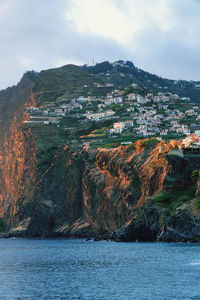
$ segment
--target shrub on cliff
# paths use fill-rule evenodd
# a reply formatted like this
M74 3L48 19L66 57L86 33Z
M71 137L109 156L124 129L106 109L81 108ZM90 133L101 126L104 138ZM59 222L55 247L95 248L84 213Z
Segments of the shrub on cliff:
M198 198L195 198L194 205L195 208L198 214L200 214L200 197L196 197Z
M197 187L193 186L189 188L184 190L175 190L177 191L172 190L164 192L161 192L154 196L154 200L158 203L159 203L165 206L166 207L170 207L168 208L173 209L178 205L185 202L189 201L194 198L195 194L196 188Z
M197 182L199 174L199 172L196 168L196 170L193 170L191 177L192 180L195 184Z
M1 218L0 221L0 232L4 232L5 230L4 224Z
M132 144L131 144L126 147L126 151L128 152L135 151L136 148L134 143Z
M153 138L149 139L138 140L135 144L136 150L138 151L142 149L148 150L149 149L157 145L160 142L157 139Z

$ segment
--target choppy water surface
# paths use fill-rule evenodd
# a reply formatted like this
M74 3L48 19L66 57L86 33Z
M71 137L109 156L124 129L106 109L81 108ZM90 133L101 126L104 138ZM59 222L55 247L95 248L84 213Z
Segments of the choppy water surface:
M157 300L172 299L200 299L200 245L196 244L139 243L96 242L81 240L52 240L0 239L0 299L58 299L105 300L122 300L159 299Z

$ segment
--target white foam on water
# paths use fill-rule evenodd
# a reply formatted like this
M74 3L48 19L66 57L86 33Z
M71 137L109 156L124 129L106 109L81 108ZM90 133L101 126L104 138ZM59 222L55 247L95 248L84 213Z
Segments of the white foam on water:
M190 265L195 265L193 266L200 265L200 260L192 262L191 261Z

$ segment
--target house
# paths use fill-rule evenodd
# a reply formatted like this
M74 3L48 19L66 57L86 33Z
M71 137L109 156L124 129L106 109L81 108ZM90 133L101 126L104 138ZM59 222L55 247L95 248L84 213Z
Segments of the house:
M59 108L56 108L55 111L56 112L58 116L65 116L65 112L64 114L63 109Z
M185 112L185 113L190 116L195 115L195 111L192 109L188 110Z
M168 129L164 129L166 130L162 130L160 133L160 135L164 136L168 134Z
M121 145L131 145L132 144L131 140L130 142L121 142Z
M200 130L195 130L194 134L195 132L195 136L196 134L199 138L200 136Z
M60 105L60 108L66 109L68 106L68 104L64 103Z
M139 128L140 133L148 132L147 131L147 125L140 125Z
M86 114L86 118L89 120L98 120L105 117L106 116L104 112L95 113L87 112Z
M82 105L78 103L74 103L73 105L74 109L79 110L83 108L83 106Z
M94 96L88 96L88 100L89 102L95 100Z
M98 121L100 119L111 116L115 114L115 112L111 110L106 110L108 111L95 113L88 112L87 111L85 115L87 119L92 120L96 120Z
M42 113L43 116L48 116L49 111L47 110L43 110Z
M113 124L114 129L118 128L123 129L125 128L125 122L117 122Z
M110 130L110 134L116 133L121 134L123 130L123 128L111 128Z
M134 111L134 107L130 107L126 109L127 112L131 112Z
M109 110L105 111L106 118L107 117L112 116L116 113L115 112L111 110Z
M57 117L58 116L57 112L53 111L51 111L50 113L49 111L49 116L53 117Z
M190 133L190 129L183 129L183 134L188 135L190 135L191 131Z
M107 97L104 101L105 106L106 105L110 105L114 103L114 98L112 97Z
M133 127L133 121L132 120L128 120L126 121L125 122L125 126L128 127Z
M80 96L77 98L77 101L83 102L87 102L88 101L88 97Z
M186 138L182 140L182 146L185 148L196 147L200 147L200 137L195 134L189 134Z
M154 109L153 108L150 112L150 114L154 114L154 115L158 112Z
M136 99L136 95L133 93L132 93L128 95L128 100L135 100Z
M183 130L186 129L188 129L188 125L184 124L181 126Z
M122 101L122 97L114 97L113 100L115 104L117 104L122 103L123 99Z
M102 110L100 109L105 108L105 105L104 104L99 104L97 105L98 109L99 109Z

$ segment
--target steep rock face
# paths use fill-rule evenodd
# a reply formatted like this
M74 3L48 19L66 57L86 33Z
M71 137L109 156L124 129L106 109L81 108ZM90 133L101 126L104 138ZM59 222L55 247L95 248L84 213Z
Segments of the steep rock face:
M152 197L160 190L178 187L184 188L188 183L190 179L188 174L190 165L187 159L169 155L169 150L173 145L167 143L160 153L160 144L145 150L141 145L136 145L136 150L130 151L121 147L112 150L102 149L94 150L87 146L82 149L69 146L59 149L54 156L45 172L37 180L34 204L29 224L24 234L36 236L52 235L61 236L96 236L108 235L117 240L155 240L167 226L181 230L181 226L175 217L162 219L163 215L162 209L157 207ZM196 218L193 223L197 225ZM183 168L188 171L183 173Z
M81 162L75 158L71 163L71 157L74 153L65 153L63 149L59 149L53 158L50 164L40 178L38 178L35 202L34 213L31 220L30 225L27 231L29 235L50 235L61 226L67 226L72 224L81 217L82 213L81 203L82 179L82 175Z
M34 85L34 82L30 80L26 73L22 78L17 86L14 86L5 90L0 91L0 129L1 127L0 134L0 152L3 152L3 148L4 140L5 138L10 136L10 129L12 125L13 120L15 116L20 114L23 111L25 103L29 101L29 97L31 93L31 91ZM18 115L18 120L19 120L19 116Z
M35 174L35 158L36 148L30 130L26 130L23 125L23 121L28 117L24 112L24 104L31 101L30 94L34 84L29 78L28 74L25 74L18 85L0 92L0 124L1 128L0 135L0 216L5 222L7 228L12 227L13 224L18 223L23 220L24 217L29 209L26 209L29 205L32 198L32 190L34 190ZM26 199L26 204L23 200Z
M4 161L1 167L1 193L0 197L1 203L0 208L1 206L0 214L5 220L7 226L11 226L22 221L29 214L31 202L33 198L36 180L35 176L36 172L36 147L30 131L30 129L25 129L22 122L23 118L19 121L15 115L15 117L11 126L9 138L6 138L4 142Z

